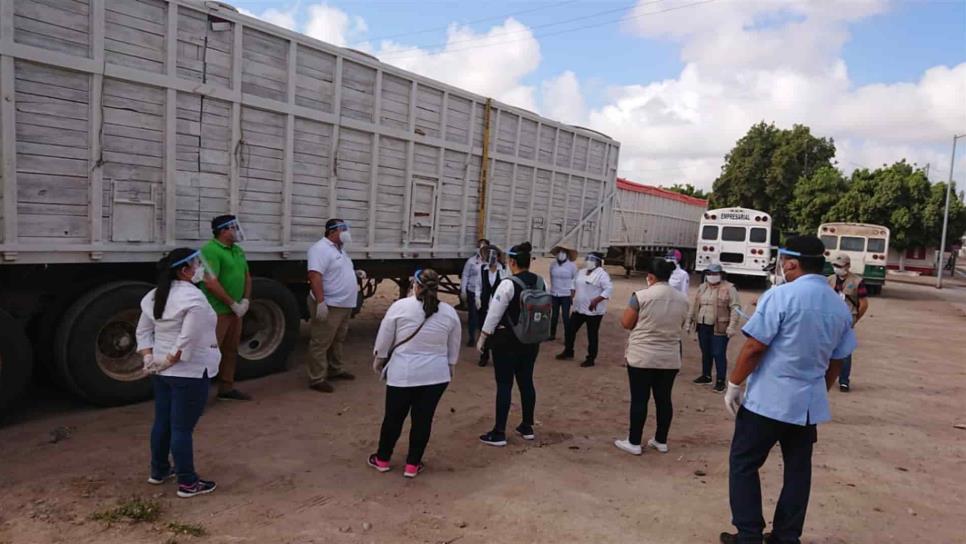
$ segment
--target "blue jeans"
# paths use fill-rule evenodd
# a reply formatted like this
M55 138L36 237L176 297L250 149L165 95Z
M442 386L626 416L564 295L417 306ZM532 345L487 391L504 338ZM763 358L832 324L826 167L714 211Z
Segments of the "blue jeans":
M151 451L151 474L153 478L162 479L170 472L169 452L174 461L178 483L189 485L195 483L198 479L193 462L193 431L204 409L208 397L209 381L206 373L202 378L191 378L156 375L152 376L155 404L155 417L150 439Z
M477 294L472 292L467 291L466 296L466 302L468 314L467 327L468 338L467 345L471 345L475 344L476 336L476 331L479 327L479 312L476 306L476 300Z
M552 296L552 303L551 328L551 337L556 337L556 333L558 321L558 317L562 314L563 323L565 335L570 326L571 310L572 300L570 296Z
M727 379L726 375L727 369L727 348L729 340L728 336L714 334L714 329L713 325L698 324L697 329L699 344L702 354L702 376L711 377L712 360L715 366L717 380L723 380Z
M852 362L852 354L842 360L842 364L839 379L839 383L843 385L849 386L850 382L850 377Z

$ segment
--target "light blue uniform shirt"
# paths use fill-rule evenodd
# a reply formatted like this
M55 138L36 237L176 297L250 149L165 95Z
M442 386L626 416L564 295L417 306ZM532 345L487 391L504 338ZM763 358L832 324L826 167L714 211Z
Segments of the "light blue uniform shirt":
M801 425L822 423L831 419L825 379L830 359L841 359L851 354L857 343L852 327L852 318L848 308L821 275L810 274L768 290L759 300L756 311L742 329L745 334L768 346L758 366L748 378L744 407L756 414L787 423Z

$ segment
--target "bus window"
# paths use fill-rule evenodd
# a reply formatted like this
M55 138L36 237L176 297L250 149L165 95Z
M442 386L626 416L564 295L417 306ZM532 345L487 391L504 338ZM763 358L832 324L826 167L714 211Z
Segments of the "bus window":
M734 227L726 226L722 228L722 241L735 242L744 242L746 237L746 231L745 227Z
M718 227L711 225L705 225L702 230L702 240L717 240L718 236Z
M842 251L865 252L865 239L861 237L842 236L840 239L840 245L839 249Z
M838 237L834 235L821 235L821 240L825 246L826 250L834 250L838 249L837 247Z
M886 245L886 240L883 238L869 238L868 241L867 251L873 253L884 253Z
M767 239L767 229L758 227L750 229L750 242L755 243L765 243Z

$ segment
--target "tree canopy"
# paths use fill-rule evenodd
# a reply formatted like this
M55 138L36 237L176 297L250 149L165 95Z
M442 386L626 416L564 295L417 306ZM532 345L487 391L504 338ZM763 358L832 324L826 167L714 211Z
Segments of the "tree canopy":
M692 184L682 184L676 183L669 187L664 187L665 189L682 194L702 199L709 199L709 193L703 190L695 188Z

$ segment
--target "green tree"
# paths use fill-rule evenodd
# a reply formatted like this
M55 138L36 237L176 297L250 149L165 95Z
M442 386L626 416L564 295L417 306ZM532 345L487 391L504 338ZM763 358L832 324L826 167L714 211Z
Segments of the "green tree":
M790 129L779 129L773 124L761 122L751 127L748 132L725 157L725 162L720 175L714 182L710 204L712 208L735 206L749 207L770 213L777 228L785 230L792 226L789 216L788 206L793 197L795 186L801 178L811 178L818 169L830 166L835 155L834 140L814 137L807 126L795 125Z
M810 177L801 179L796 185L788 208L790 224L798 232L804 234L814 234L822 223L837 220L828 213L838 203L849 190L849 182L839 170L830 166L825 166L818 170Z
M942 182L931 185L931 191L923 212L923 220L927 239L933 241L926 246L932 246L937 244L942 235L942 229L947 183ZM966 230L966 204L964 204L962 194L957 194L954 181L950 197L949 216L947 234L945 241L946 246L958 243Z
M706 199L709 197L709 193L700 189L695 188L692 184L680 184L676 183L669 187L664 187L665 189L682 194L702 199Z

